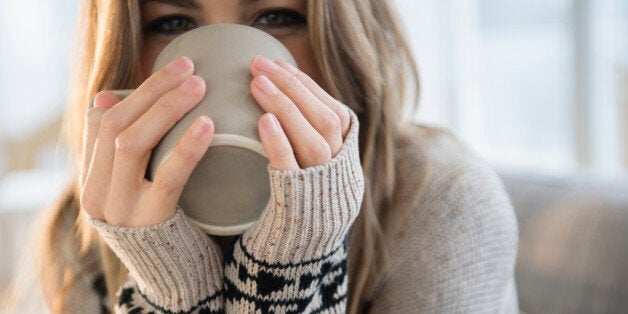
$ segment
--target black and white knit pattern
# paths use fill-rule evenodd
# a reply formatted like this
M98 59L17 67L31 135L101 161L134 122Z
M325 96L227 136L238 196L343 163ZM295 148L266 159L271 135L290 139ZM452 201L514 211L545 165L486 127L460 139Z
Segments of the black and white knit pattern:
M295 264L271 264L257 260L248 252L240 240L236 244L233 255L226 257L224 287L226 312L242 313L344 313L346 305L347 283L346 242L328 255L316 259Z
M269 167L271 194L267 207L256 223L233 243L233 248L224 260L218 244L205 234L180 209L170 219L158 225L145 227L130 227L112 226L102 221L90 219L91 223L126 266L130 275L119 296L115 312L128 313L207 313L226 311L232 313L344 313L346 308L347 282L347 251L346 240L349 230L359 211L364 191L364 179L359 159L358 140L359 123L353 112L351 127L344 143L334 158L324 164L297 170L280 170Z
M99 272L95 276L92 281L91 287L95 292L98 298L98 302L100 306L100 314L106 314L110 312L109 303L109 299L107 295L107 289L104 274Z
M135 281L130 278L123 286L118 293L118 300L115 309L116 313L150 314L162 313L167 314L181 314L185 313L202 314L223 313L223 305L222 292L220 291L203 299L190 309L185 311L172 311L159 306L149 300L146 295L140 292Z
M344 313L346 307L347 285L347 249L346 242L328 255L316 259L295 264L271 264L257 260L243 247L242 240L237 240L232 254L227 256L224 268L224 290L204 299L187 311L171 311L157 305L140 292L135 281L131 278L124 284L118 295L118 302L115 309L116 313L134 313L138 314L159 313L175 314L184 313L281 313Z
M250 232L232 245L238 252L223 255L218 246L204 240L210 239L181 213L160 226L149 228L128 228L96 224L97 229L115 251L128 269L135 269L136 286L126 284L123 293L110 297L119 300L118 312L137 313L181 313L192 308L198 312L207 311L205 306L195 307L200 301L213 294L222 299L214 312L308 312L343 312L347 281L345 273L346 247L344 243L352 217L332 225L330 218L347 216L339 200L361 182L350 174L359 174L359 169L344 171L337 171L342 179L326 188L324 184L308 184L311 197L302 202L290 198L269 210L255 233ZM377 290L361 312L377 313L518 313L514 273L518 238L516 217L498 177L486 164L474 158L453 139L417 128L402 134L396 146L396 175L395 198L383 215L387 219L403 219L397 228L387 229L387 258L392 266L373 274ZM107 297L103 278L96 280L91 276L82 276L73 291L69 313L97 313L105 308ZM298 175L289 184L284 180L272 181L278 189L276 195L294 196L294 191L309 191L305 188L292 189L302 181ZM321 182L320 178L333 177L333 172L324 171L317 179L309 172L310 182ZM350 200L351 208L350 215L361 203ZM330 204L334 208L320 209L312 205ZM162 309L151 306L146 300L159 305ZM300 208L287 205L303 204Z

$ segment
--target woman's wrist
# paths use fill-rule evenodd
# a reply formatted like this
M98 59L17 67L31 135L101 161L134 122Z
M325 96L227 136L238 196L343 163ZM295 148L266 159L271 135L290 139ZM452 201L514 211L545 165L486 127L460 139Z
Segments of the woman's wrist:
M160 224L147 227L127 227L113 226L99 220L89 219L89 221L100 234L129 270L130 274L137 283L140 293L157 306L172 310L190 308L200 301L221 292L223 278L222 255L217 244L197 227L181 210L177 210L174 216Z

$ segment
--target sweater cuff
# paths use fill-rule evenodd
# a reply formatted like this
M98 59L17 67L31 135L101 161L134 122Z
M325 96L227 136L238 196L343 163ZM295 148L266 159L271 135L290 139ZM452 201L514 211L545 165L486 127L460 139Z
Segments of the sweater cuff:
M296 170L287 171L277 170L269 166L271 193L269 203L256 224L243 235L243 243L246 251L257 259L271 263L295 263L317 258L329 254L341 245L351 225L359 213L364 191L364 179L359 157L358 143L359 131L359 123L356 115L351 111L351 126L343 144L335 157L322 165Z
M100 234L129 270L130 274L135 280L141 293L151 302L167 310L186 310L191 308L199 302L220 292L222 288L222 257L219 247L191 221L186 217L182 210L177 210L174 216L162 223L154 226L144 227L122 227L109 225L105 222L90 218L89 222Z

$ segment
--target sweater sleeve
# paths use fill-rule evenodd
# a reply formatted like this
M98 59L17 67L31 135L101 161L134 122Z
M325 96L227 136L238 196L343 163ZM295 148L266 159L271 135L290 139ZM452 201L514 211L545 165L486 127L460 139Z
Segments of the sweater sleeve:
M351 127L343 145L337 155L325 164L295 171L280 171L269 167L271 194L269 204L256 224L237 240L231 255L225 257L225 308L228 313L279 312L303 313L314 312L344 312L346 305L347 281L347 252L346 241L348 230L358 214L364 191L364 180L358 153L358 135L359 125L356 115L352 113Z
M144 227L124 227L112 226L102 221L92 219L88 219L128 269L130 275L117 296L115 313L213 313L222 311L223 300L222 287L223 276L222 255L217 244L212 240L197 226L186 217L182 210L177 210L174 216L159 225Z

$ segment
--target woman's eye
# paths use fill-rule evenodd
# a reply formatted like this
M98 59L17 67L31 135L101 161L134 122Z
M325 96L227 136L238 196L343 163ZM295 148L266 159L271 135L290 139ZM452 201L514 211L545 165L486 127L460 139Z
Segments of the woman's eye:
M155 33L169 35L178 35L188 31L197 27L197 24L193 20L188 17L182 16L165 16L156 19L148 24L143 30L147 33Z
M257 27L268 28L274 28L289 27L297 25L306 25L306 17L296 11L285 9L280 10L271 10L261 13L255 21L253 26Z

